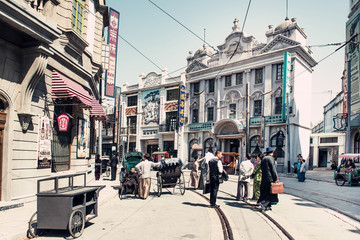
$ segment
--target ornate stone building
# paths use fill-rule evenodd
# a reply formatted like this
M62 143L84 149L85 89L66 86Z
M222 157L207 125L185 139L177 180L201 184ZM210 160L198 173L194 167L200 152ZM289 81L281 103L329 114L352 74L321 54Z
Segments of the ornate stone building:
M33 196L36 192L37 180L44 177L59 175L65 173L92 172L91 163L94 157L95 135L95 121L103 117L103 111L97 100L99 97L98 86L102 72L101 57L104 28L108 23L108 9L104 0L70 0L66 1L50 0L37 0L33 1L15 0L0 0L0 29L3 34L0 37L0 113L0 200L10 200ZM92 173L88 178L94 178Z
M278 166L280 171L285 171L288 164L285 160L287 152L287 131L286 122L283 117L283 101L284 52L291 53L290 89L289 98L290 116L290 156L291 162L299 152L308 157L309 150L311 85L312 68L316 65L310 49L306 47L307 36L294 17L292 20L286 20L274 28L271 24L265 34L267 38L267 43L260 43L252 36L247 35L238 28L238 19L235 19L232 31L226 38L224 44L218 46L216 52L209 47L204 46L194 53L190 52L186 71L187 107L187 122L185 130L185 150L187 154L187 159L191 161L193 156L192 144L198 143L203 154L212 149L219 148L223 151L240 153L242 159L246 152L256 154L264 151L266 147L273 146L278 157Z

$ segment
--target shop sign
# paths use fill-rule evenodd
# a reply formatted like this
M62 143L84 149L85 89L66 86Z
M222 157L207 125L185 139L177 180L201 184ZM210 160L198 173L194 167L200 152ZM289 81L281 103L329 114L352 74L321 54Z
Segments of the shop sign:
M57 119L59 131L68 131L69 124L70 120L70 118L67 114L63 113L65 114L61 114Z
M50 168L51 166L51 149L52 131L51 122L49 118L45 116L39 116L39 120L38 141L38 168Z
M345 125L346 118L336 116L334 117L333 118L333 124L334 122L333 127L334 129L339 131L341 130L345 130L346 123Z
M283 83L283 87L282 106L282 116L283 120L286 120L286 114L287 102L286 97L287 99L287 94L290 94L290 88L291 70L291 54L287 52L285 52L284 55L284 66Z
M179 94L178 111L178 126L181 127L184 125L184 116L185 98L185 87L184 85L180 85L179 88Z

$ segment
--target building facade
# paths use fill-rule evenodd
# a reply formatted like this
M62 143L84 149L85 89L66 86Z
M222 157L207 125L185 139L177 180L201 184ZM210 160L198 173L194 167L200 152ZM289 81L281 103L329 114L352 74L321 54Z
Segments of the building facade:
M167 151L175 157L184 159L183 152L183 146L182 142L184 137L183 128L178 128L177 122L178 116L179 86L185 84L185 74L171 78L164 69L160 75L154 72L145 75L140 75L138 84L131 85L126 84L122 87L121 98L121 127L120 131L121 141L125 153L129 151L137 151L151 154L158 151Z
M37 180L45 177L60 175L65 173L92 172L95 149L95 122L103 117L104 113L98 101L99 97L98 87L102 72L101 59L101 52L104 33L104 27L108 25L108 12L105 0L78 0L64 1L52 0L46 1L40 0L30 1L16 0L12 1L0 0L0 28L3 33L0 38L0 66L0 171L1 200L12 200L36 195ZM93 175L89 175L88 179L92 179Z
M214 52L210 47L204 46L194 53L190 52L186 72L187 108L184 149L187 156L187 160L191 162L194 156L200 153L205 154L208 150L220 149L224 152L230 152L241 153L241 160L247 151L253 155L263 152L266 147L273 147L278 158L278 165L279 171L286 171L289 163L284 158L288 159L287 143L286 139L290 136L290 157L291 163L295 160L297 154L301 153L307 158L309 153L310 115L312 69L316 64L311 52L306 46L307 35L294 19L286 20L275 28L271 25L265 34L267 38L267 43L259 43L253 36L249 36L240 31L236 18L230 35L226 37L224 44L218 46L218 51ZM283 95L284 87L284 52L291 53L291 61L289 103L289 129L290 133L288 136L286 122L282 115L284 99ZM199 145L200 151L192 147L195 143Z

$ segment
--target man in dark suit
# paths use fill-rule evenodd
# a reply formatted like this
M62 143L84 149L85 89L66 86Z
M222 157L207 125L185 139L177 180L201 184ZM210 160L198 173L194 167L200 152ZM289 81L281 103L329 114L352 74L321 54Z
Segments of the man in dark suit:
M210 207L217 208L220 206L216 204L217 193L218 191L220 182L219 181L219 174L222 174L223 170L223 166L221 160L222 156L222 152L218 150L215 153L215 158L209 160L208 164L209 166L210 189Z
M265 155L266 155L261 162L262 178L260 188L260 196L258 200L258 202L263 211L268 210L272 210L271 207L272 204L277 204L278 202L278 195L276 194L271 194L271 183L275 183L279 182L279 180L273 156L273 150L270 146L266 150Z
M112 181L116 180L116 174L118 161L117 154L118 153L114 153L112 158L111 159L110 165L111 167L111 181Z

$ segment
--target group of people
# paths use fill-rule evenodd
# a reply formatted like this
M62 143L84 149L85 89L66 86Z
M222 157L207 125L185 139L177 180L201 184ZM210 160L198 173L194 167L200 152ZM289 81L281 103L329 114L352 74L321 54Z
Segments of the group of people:
M105 167L106 169L106 161L104 164L103 161L101 159L99 154L96 154L95 161L95 180L99 180L102 172ZM110 160L111 174L111 181L115 181L116 179L117 166L119 162L117 153L114 153Z
M294 173L297 173L297 177L299 182L304 182L305 180L306 166L305 159L301 156L303 155L299 154L297 156L298 160L299 161L295 162L293 166L292 166L294 170Z
M267 210L271 210L271 205L279 203L277 194L271 194L271 183L275 183L279 182L279 179L276 168L276 164L273 155L273 150L271 147L266 149L265 154L259 154L254 164L252 163L250 154L246 154L246 159L240 165L239 177L237 191L237 200L241 200L248 201L250 189L250 178L254 178L253 200L256 200L258 205L265 211ZM216 208L220 206L215 203L222 174L224 172L221 160L222 156L222 151L216 151L214 155L209 152L203 157L199 159L194 158L193 168L190 174L190 186L197 188L202 188L204 193L210 192L210 206Z

